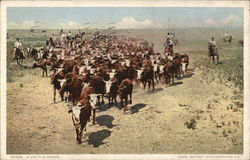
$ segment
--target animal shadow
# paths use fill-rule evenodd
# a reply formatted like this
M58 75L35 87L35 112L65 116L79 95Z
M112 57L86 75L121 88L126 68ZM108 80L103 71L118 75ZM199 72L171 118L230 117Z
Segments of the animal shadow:
M23 69L32 69L32 66L27 66L29 65L22 64L20 67Z
M106 126L108 128L112 128L117 125L113 125L112 122L114 120L113 116L107 115L100 115L102 116L98 116L96 119L96 122L101 126Z
M139 103L140 104L136 104L130 107L130 114L133 114L139 112L140 109L145 107L147 104Z
M157 88L153 90L148 92L150 94L152 94L163 90L163 88Z
M195 74L190 72L186 74L183 78L189 78L193 76Z
M109 109L110 107L111 109L112 104L111 106L108 104L103 104L105 105L101 105L99 109L99 111L105 111Z
M174 86L179 85L184 83L182 82L173 82L175 83L171 84L171 86Z
M101 145L107 143L102 141L104 140L110 136L111 135L111 131L110 131L106 129L103 130L100 130L96 132L94 132L89 135L88 144L89 145L93 145L93 147L99 147Z

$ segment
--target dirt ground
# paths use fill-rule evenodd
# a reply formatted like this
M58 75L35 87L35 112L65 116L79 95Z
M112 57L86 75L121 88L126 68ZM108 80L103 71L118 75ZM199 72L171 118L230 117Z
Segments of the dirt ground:
M231 153L238 154L243 153L243 100L242 95L236 95L234 91L234 87L219 83L217 79L211 81L202 74L201 69L194 66L197 56L190 54L191 59L188 76L182 79L176 81L174 86L168 87L162 84L156 84L156 90L149 92L140 87L135 87L133 97L133 101L125 115L119 107L105 105L97 112L96 125L88 124L84 142L80 145L76 144L76 137L70 114L67 113L67 107L66 103L60 101L58 94L57 97L57 102L53 103L53 95L52 88L49 77L45 78L35 75L25 75L15 82L7 83L7 154L77 154L81 153L100 154L104 153L115 154L125 153L129 154L136 153L140 154L144 153L189 154L200 154ZM42 72L38 68L36 72Z

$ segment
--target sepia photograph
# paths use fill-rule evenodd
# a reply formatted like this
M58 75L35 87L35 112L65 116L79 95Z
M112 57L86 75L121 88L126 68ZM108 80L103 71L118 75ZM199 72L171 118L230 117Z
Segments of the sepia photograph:
M1 5L1 139L1 159L75 159L80 158L92 159L115 159L122 155L124 159L144 158L167 159L172 155L172 159L238 159L245 160L249 159L249 30L249 1L206 3L206 1L192 1L175 3L174 1L136 2L126 1L127 3L107 1L97 3L86 1L80 2L24 1L20 3L9 2L5 1Z

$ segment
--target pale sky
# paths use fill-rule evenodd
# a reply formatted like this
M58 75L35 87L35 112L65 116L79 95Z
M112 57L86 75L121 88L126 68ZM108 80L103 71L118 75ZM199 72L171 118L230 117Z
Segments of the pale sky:
M201 27L222 26L243 27L243 8L213 7L147 7L7 7L7 23L8 29L19 29L42 28L61 29L59 28L68 29L101 28L116 27L114 28L129 29L156 28L181 27Z

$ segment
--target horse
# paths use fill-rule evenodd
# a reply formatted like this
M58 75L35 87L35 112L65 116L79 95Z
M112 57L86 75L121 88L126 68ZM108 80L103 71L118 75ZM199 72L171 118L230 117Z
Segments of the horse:
M16 60L18 66L19 65L23 62L23 59L25 59L23 51L19 48L18 47L15 51L15 55L14 59Z
M211 63L215 61L216 58L218 64L219 60L218 50L215 46L211 46L209 47L210 53L210 55Z
M239 43L243 48L244 46L244 40L240 40Z
M171 39L173 40L174 47L175 46L179 46L180 45L178 39L176 38Z
M230 35L223 37L224 44L225 43L229 42L230 46L231 45L232 39L232 35Z
M165 50L164 51L165 55L169 55L167 54L172 55L173 55L173 47L169 46L165 46Z

